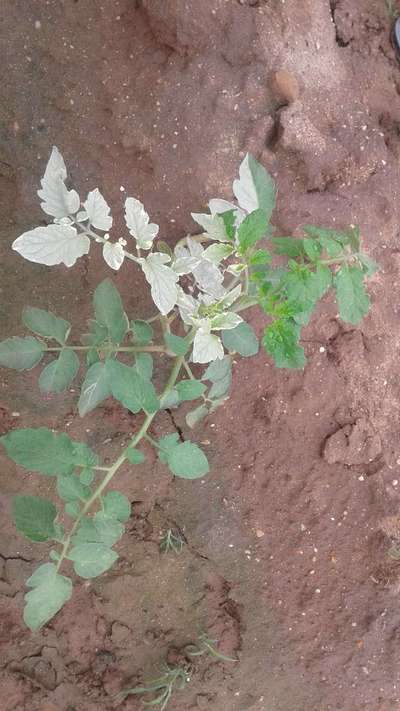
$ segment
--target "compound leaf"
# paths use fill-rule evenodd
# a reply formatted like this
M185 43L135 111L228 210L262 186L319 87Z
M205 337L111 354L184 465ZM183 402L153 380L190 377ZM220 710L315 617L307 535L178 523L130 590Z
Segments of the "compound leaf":
M0 343L0 365L5 367L12 368L16 370L27 370L32 368L39 363L43 355L45 348L44 344L33 337L14 337L7 339Z

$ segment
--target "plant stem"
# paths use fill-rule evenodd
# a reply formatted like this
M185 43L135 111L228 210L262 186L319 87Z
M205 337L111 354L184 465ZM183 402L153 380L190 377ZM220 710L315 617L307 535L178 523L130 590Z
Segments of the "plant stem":
M157 413L155 412L147 415L139 430L111 467L108 468L105 476L91 496L86 502L77 517L67 537L64 541L60 557L57 563L57 571L59 570L64 560L67 556L72 539L82 519L99 497L127 458L127 450L138 445L145 436L149 427ZM184 355L176 357L167 382L161 396L162 398L173 388L184 361ZM193 340L194 335L194 330L190 335Z
M81 351L86 351L94 349L103 351L105 350L109 350L113 352L157 352L169 354L170 352L161 345L136 346L110 347L110 348L98 346L83 346L68 345L60 347L47 347L45 350L49 352L57 352L61 351L65 349L69 349Z

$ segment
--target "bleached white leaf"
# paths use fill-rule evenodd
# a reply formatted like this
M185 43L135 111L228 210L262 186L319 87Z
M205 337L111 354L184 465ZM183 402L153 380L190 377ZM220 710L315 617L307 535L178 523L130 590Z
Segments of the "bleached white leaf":
M224 356L224 349L221 340L217 335L211 334L207 328L199 328L195 335L193 346L192 360L196 363L208 363L218 359L222 359Z
M123 246L119 243L111 243L107 241L103 246L103 255L104 259L108 265L113 269L118 270L121 266L124 260L124 251Z
M228 311L217 315L211 319L211 330L229 330L234 328L242 322L243 320L239 315L233 312Z
M85 210L80 210L75 216L75 221L78 222L83 222L87 220L88 220L88 216Z
M41 181L41 188L38 192L38 196L42 199L41 206L43 211L47 214L57 218L66 217L77 212L80 206L80 199L78 193L74 190L68 190L64 182L67 176L66 166L60 153L56 147L53 147L44 175Z
M259 208L263 208L269 220L275 204L275 186L271 177L263 166L254 159L254 157L247 153L239 168L239 179L236 179L233 184L233 192L241 208L250 213Z
M150 254L144 259L139 260L146 278L151 287L151 294L154 302L158 308L162 315L166 315L170 312L177 302L178 296L178 290L177 283L179 278L175 271L170 267L165 265L170 261L170 257L164 253L156 252Z
M160 227L154 223L149 223L149 216L145 210L143 204L138 200L129 196L125 202L125 218L128 229L131 235L136 239L138 247L146 250L151 249L154 238L157 236Z
M228 266L226 270L229 273L235 276L237 276L246 268L246 264L240 263L236 263Z
M190 255L193 257L200 257L201 259L197 267L193 268L193 274L198 285L201 290L213 295L216 298L220 297L226 292L222 285L223 279L223 275L216 265L204 258L204 250L201 244L188 237L186 241L189 249Z
M211 239L223 242L229 241L223 219L218 215L209 215L205 213L191 213L192 218L200 225Z
M88 193L88 197L84 203L84 207L86 211L90 224L94 227L100 230L107 231L111 228L113 220L110 214L110 208L100 191L96 188Z
M180 276L191 273L198 266L200 262L199 258L195 257L186 256L182 256L175 259L172 265L172 269Z
M19 253L26 259L30 261L51 266L62 263L69 267L73 266L78 258L89 252L90 244L89 238L84 234L78 234L76 229L71 226L59 224L54 224L42 227L39 227L25 233L16 239L12 244L12 248Z
M197 301L190 295L186 293L180 288L178 288L178 294L177 303L181 318L185 324L189 325L193 325L193 317L197 310L199 305Z
M213 263L218 265L221 261L225 259L233 253L234 249L232 246L224 243L215 243L206 248L204 252L204 258Z

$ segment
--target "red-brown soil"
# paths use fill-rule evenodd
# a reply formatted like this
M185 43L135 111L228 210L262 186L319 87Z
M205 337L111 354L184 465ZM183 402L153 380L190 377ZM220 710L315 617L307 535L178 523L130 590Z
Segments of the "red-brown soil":
M1 47L0 166L2 337L20 333L20 313L24 304L48 307L73 321L77 335L90 313L90 294L107 271L96 252L70 270L29 265L9 249L13 237L42 219L35 192L52 143L61 148L80 193L99 185L117 214L122 204L121 186L142 200L170 243L194 228L189 211L201 211L208 197L230 197L232 180L246 149L252 151L275 176L279 190L275 224L281 234L295 233L305 222L340 227L359 223L365 246L382 267L370 283L372 311L357 329L339 323L334 302L328 298L304 334L308 363L303 373L276 370L265 353L235 365L232 398L197 430L213 468L205 483L176 481L149 455L146 465L122 471L118 485L133 501L133 514L119 550L120 561L110 573L90 583L78 583L71 603L40 633L30 635L21 622L24 581L48 549L17 538L9 517L10 497L18 491L54 492L46 479L20 472L1 456L1 711L105 711L116 706L115 693L157 675L163 658L171 659L203 629L240 662L226 664L202 656L189 685L170 704L171 711L206 709L213 711L393 711L400 708L400 567L387 553L400 536L400 419L399 312L400 66L390 42L391 19L384 0L42 0L3 0L0 16ZM65 429L111 457L132 433L136 421L116 406L107 406L81 420L76 413L77 392L46 399L38 393L36 371L19 375L2 371L0 425L2 433L15 426L44 425ZM125 267L115 278L130 315L144 316L149 308L139 277ZM183 531L188 542L180 556L159 554L159 533L173 524ZM155 435L186 427L178 410L173 421L166 413L153 428ZM142 708L142 700L133 696L120 707L132 711ZM250 320L261 332L263 319L256 310Z

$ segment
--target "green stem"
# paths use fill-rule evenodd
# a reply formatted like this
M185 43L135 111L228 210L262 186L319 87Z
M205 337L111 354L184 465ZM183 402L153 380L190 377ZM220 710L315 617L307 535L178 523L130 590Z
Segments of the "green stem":
M80 351L86 351L94 349L102 351L107 350L114 352L156 352L169 354L170 352L164 346L160 345L136 346L126 346L122 347L116 346L107 347L97 346L84 346L66 345L61 347L47 347L45 350L49 352L58 352L66 349L70 349Z
M137 433L131 440L129 444L123 451L111 467L108 468L105 476L91 496L86 502L77 517L67 537L64 542L60 557L57 563L57 571L58 571L67 555L73 537L82 519L101 495L104 490L127 458L127 450L133 447L136 447L145 436L154 418L157 413L147 414L142 425ZM184 361L184 355L176 357L169 377L161 396L162 398L173 388ZM190 335L192 340L194 336L194 330Z

